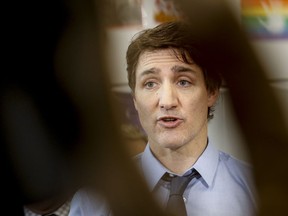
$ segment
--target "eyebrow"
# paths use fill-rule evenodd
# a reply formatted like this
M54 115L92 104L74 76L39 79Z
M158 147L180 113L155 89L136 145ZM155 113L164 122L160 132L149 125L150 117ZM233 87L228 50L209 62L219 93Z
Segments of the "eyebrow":
M196 73L194 70L189 67L182 66L176 65L174 66L170 69L174 72L178 72L176 73L183 72L187 72Z
M175 73L188 72L192 73L190 74L195 74L196 72L192 69L189 67L182 66L176 65L172 67L171 70L172 71ZM146 76L150 74L156 74L160 73L160 69L153 67L151 68L150 68L141 72L140 77Z
M142 73L141 71L140 77L141 77L151 74L156 74L160 72L160 69L158 69L154 67L150 68L146 70L145 69Z

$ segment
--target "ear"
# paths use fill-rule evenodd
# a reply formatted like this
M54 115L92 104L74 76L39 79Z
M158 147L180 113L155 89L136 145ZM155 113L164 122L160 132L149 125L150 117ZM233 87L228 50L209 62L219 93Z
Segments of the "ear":
M216 102L218 98L220 90L219 92L219 89L214 89L216 90L213 90L209 92L208 93L208 107L212 107Z

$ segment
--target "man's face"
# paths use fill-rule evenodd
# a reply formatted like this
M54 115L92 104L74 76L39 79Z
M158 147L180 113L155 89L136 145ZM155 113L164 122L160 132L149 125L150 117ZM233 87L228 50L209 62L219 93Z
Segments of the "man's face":
M138 112L140 121L148 136L148 140L152 149L164 149L162 148L177 149L183 146L197 144L197 140L201 140L203 137L207 138L207 116L208 108L214 104L217 98L218 92L208 93L205 84L202 69L195 64L187 64L178 60L172 50L166 49L151 52L147 51L142 54L139 59L138 65L136 69L136 84L134 94L134 101L135 107Z

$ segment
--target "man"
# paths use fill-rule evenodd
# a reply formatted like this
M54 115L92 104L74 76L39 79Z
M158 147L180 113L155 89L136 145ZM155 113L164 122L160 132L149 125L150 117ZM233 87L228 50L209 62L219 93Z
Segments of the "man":
M185 210L187 215L212 216L247 216L256 214L257 206L251 166L215 148L212 140L208 139L208 122L213 116L213 107L216 103L221 85L221 75L209 67L209 63L201 55L201 44L197 44L196 39L193 43L189 26L183 22L167 22L150 29L143 30L131 43L128 48L126 57L127 61L128 80L132 93L135 107L138 113L141 124L147 135L148 142L144 152L136 156L136 161L144 178L162 209L166 209L173 180L178 176L189 176L192 172L195 177L184 188L183 198L185 202ZM177 209L175 215L180 215Z
M127 52L127 66L129 85L133 94L135 107L138 112L140 121L148 136L148 144L143 154L138 156L137 160L150 187L159 199L161 205L165 206L169 195L169 187L166 181L160 178L167 172L173 175L185 176L194 168L201 176L191 181L184 192L184 198L188 215L254 215L256 205L251 168L248 164L244 163L223 152L217 150L207 136L208 122L213 116L213 106L216 102L221 84L221 75L207 68L207 63L201 57L200 45L192 41L192 36L189 32L189 27L183 22L167 22L152 29L144 30L130 45Z

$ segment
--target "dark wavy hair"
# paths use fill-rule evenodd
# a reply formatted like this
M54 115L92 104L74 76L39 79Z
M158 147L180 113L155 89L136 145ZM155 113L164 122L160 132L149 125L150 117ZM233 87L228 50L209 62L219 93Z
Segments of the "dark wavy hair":
M205 56L201 54L202 41L194 37L189 24L183 21L173 21L169 22L165 22L153 28L140 31L139 33L135 35L130 44L126 53L127 68L128 76L128 84L134 94L135 87L135 78L136 68L141 54L147 51L151 51L163 49L170 49L174 50L176 57L180 60L188 64L196 63L202 69L206 86L208 92L212 92L219 89L222 83L222 77L220 73L209 68L209 62L205 62ZM208 119L213 118L214 107L208 107ZM180 58L179 56L177 53L180 53Z

